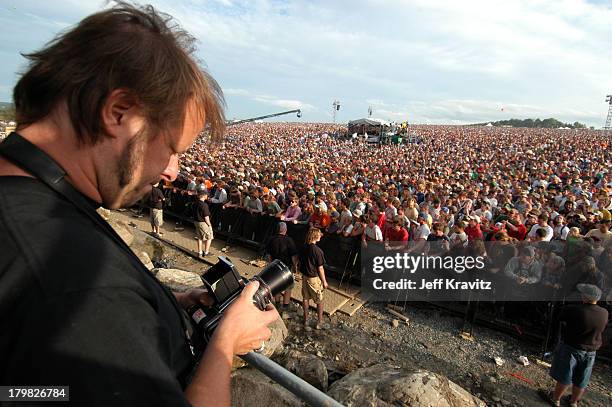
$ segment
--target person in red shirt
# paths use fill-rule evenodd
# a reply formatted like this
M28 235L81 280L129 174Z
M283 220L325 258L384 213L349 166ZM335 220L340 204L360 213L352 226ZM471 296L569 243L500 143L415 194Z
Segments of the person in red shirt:
M465 228L465 232L468 237L468 241L479 240L483 240L484 238L483 233L480 227L477 216L470 216L468 226Z
M393 226L387 229L387 232L385 238L385 248L388 250L397 249L401 250L406 248L409 237L408 231L401 225L401 220L397 218L392 221Z
M509 236L516 239L520 241L525 240L528 232L526 227L522 222L519 214L514 210L509 216L508 220L504 222L508 235Z

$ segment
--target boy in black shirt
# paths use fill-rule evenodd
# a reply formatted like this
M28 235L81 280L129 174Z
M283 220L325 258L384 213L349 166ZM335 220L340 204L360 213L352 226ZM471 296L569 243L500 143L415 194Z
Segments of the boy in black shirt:
M316 329L323 329L323 292L328 286L326 279L324 268L325 260L324 253L316 244L321 238L322 234L320 230L315 228L311 228L306 237L306 243L299 255L299 270L305 277L302 281L302 289L304 318L303 323L307 330L311 329L308 325L308 316L309 300L312 299L317 306L318 318Z

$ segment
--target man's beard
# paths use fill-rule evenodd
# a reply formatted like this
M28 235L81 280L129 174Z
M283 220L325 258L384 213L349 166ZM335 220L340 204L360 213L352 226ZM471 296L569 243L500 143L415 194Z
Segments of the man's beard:
M118 174L119 187L124 188L132 182L136 171L141 165L143 161L144 153L148 136L146 129L142 129L131 139L122 153L119 161L117 170Z

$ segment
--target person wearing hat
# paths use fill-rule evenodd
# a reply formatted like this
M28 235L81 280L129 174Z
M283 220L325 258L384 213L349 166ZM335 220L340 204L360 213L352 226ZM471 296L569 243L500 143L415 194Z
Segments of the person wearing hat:
M198 193L198 199L195 210L195 219L194 224L196 232L197 246L198 256L202 257L210 255L210 248L214 236L210 216L210 210L207 202L208 196L208 190L200 190Z
M576 288L581 293L582 303L568 305L563 308L559 316L559 321L562 325L561 340L555 351L549 374L556 382L554 390L545 396L554 406L560 406L560 400L567 389L572 386L571 395L569 399L569 405L573 407L577 406L583 395L589 382L596 356L596 352L602 345L602 334L608 323L609 314L607 310L597 305L602 293L597 286L590 284L578 284Z

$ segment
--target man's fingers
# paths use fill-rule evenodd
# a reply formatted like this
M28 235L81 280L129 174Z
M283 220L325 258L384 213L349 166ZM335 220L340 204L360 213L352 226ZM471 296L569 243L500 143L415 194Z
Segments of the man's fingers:
M241 295L242 296L246 297L247 299L251 300L259 287L259 281L254 280L248 283L245 287Z

